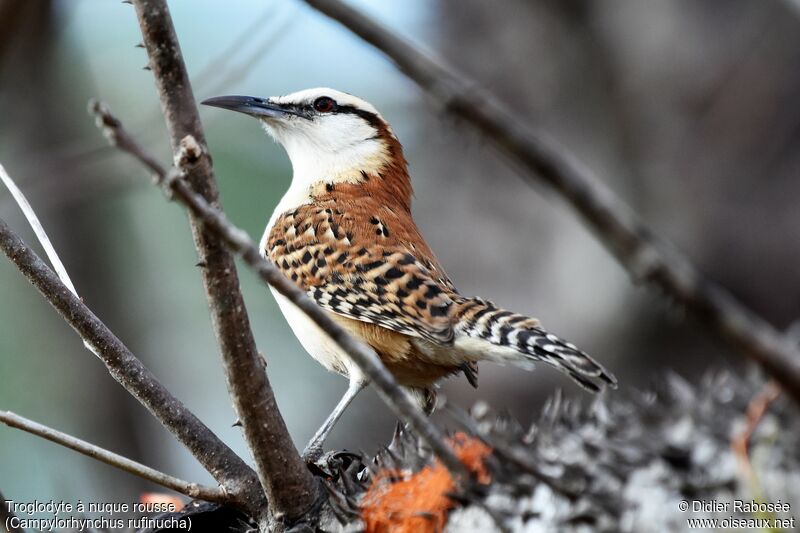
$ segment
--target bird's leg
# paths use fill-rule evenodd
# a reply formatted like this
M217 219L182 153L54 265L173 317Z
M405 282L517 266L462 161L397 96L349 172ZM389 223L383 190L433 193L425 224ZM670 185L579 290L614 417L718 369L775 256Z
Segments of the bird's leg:
M323 452L322 446L325 440L336 423L342 415L347 407L355 397L367 384L365 380L356 378L351 380L345 393L334 409L306 446L302 454L303 459L307 462L311 462L315 461L321 457Z

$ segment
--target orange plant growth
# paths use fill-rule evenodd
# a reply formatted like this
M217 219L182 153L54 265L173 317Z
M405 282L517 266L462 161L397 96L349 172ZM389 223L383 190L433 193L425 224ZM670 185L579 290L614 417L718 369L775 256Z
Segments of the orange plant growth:
M387 469L379 472L362 500L361 515L368 533L436 533L442 531L446 523L447 513L457 504L446 495L455 490L455 483L449 471L438 460L416 473L410 473ZM483 460L493 451L480 440L459 432L454 435L450 441L457 456L476 477L480 483L487 484L492 480Z

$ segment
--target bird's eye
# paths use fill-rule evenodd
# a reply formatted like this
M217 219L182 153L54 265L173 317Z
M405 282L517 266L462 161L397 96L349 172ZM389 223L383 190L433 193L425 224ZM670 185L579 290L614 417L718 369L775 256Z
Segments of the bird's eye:
M333 111L335 107L335 102L331 97L323 96L316 99L313 104L314 109L318 112L323 113L327 113Z

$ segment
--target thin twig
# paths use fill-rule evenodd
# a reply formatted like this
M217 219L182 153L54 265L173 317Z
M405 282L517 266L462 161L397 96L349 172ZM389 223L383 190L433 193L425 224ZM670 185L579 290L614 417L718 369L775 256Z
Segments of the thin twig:
M570 153L544 133L527 127L491 95L440 61L420 51L417 47L367 16L338 0L303 0L309 5L338 22L389 57L398 68L418 84L446 111L472 125L494 143L497 148L525 170L524 177L533 182L544 181L555 189L571 205L635 280L654 286L684 305L747 356L758 363L800 403L800 349L763 319L744 306L722 287L703 277L686 258L665 243L587 169L577 162Z
M9 533L25 533L25 530L14 525L16 520L16 515L11 510L9 500L6 499L0 490L0 527L4 527Z
M77 292L65 268L35 212L25 196L13 180L8 174L2 164L0 164L0 179L5 185L22 211L42 246L54 269L62 281L70 290L73 294L77 295Z
M294 14L290 12L268 33L264 34L261 40L249 54L240 60L238 64L229 64L227 70L224 74L220 72L215 73L215 83L209 83L201 89L208 94L219 94L226 88L240 81L253 72L257 63L263 60L268 50L284 36L286 32L296 21Z
M267 7L261 15L253 19L252 23L241 30L229 45L219 50L193 78L193 83L199 93L220 93L252 72L258 62L264 59L275 44L284 36L286 31L296 20L294 13L298 5L289 6L279 14L283 18L264 30L265 23L276 14L276 6ZM57 146L46 146L48 161L43 161L40 148L34 149L33 153L24 153L27 159L35 162L41 174L26 181L26 188L29 192L40 189L52 192L52 182L57 182L60 175L56 172L48 172L62 167L83 166L89 163L102 161L116 152L105 144L97 145L96 136L70 140ZM60 206L65 202L74 201L76 197L84 199L97 191L97 186L91 187L72 181L60 182L63 188L69 187L69 194L60 192L50 195L58 198L47 198L48 205L56 204ZM148 131L153 123L163 118L160 107L156 106L137 121L131 131ZM242 60L239 55L247 49L247 41L261 38ZM108 185L109 175L103 175L84 180L87 184L104 179L104 185ZM5 206L5 202L0 201L0 212ZM0 6L5 4L0 0Z
M215 335L219 344L228 388L237 415L242 423L244 436L254 460L259 479L269 503L252 509L263 530L271 518L290 523L304 519L323 495L320 487L298 454L278 407L264 367L264 360L257 350L240 287L235 262L224 244L205 227L194 212L189 212L192 230L200 264L204 266L201 271ZM174 157L179 153L181 140L188 135L204 145L205 139L191 85L166 0L133 0L143 40L157 87ZM219 206L219 196L210 158L203 158L187 172L188 191L198 194L208 204Z
M230 70L232 61L241 51L245 49L255 36L264 34L272 35L275 30L264 31L274 19L277 8L277 2L270 2L259 16L253 18L251 22L239 32L229 44L219 51L192 77L194 86L201 88L212 81L217 81L221 78L227 78L230 74L226 73L226 69ZM267 50L257 46L257 50L261 55Z
M221 503L231 503L232 497L222 488L205 486L179 479L122 456L72 436L7 411L0 411L0 421L10 427L19 429L48 440L147 480L190 497L207 501Z
M288 17L270 26L269 22L276 17L277 2L272 2L259 16L255 17L249 25L241 30L237 36L225 47L216 52L214 56L195 74L191 76L193 86L200 92L214 94L219 93L246 75L253 72L252 68L256 63L264 58L271 47L282 35L285 29L295 20L290 13ZM160 109L154 108L144 121L139 121L131 127L131 131L145 131L148 124L153 124L164 118ZM261 41L251 47L250 55L242 61L241 56L247 48L248 41L252 41L256 37L260 37Z
M761 391L751 401L747 407L745 418L745 426L741 431L735 435L731 442L731 446L734 456L738 459L739 465L743 473L751 483L755 483L756 480L749 454L750 441L758 425L761 421L766 413L770 405L780 396L781 390L780 386L774 380L765 384Z
M156 179L165 186L176 200L188 208L233 251L241 256L263 281L270 285L292 302L322 329L342 350L346 352L375 385L378 392L391 409L414 429L451 472L466 479L468 475L464 466L445 442L444 435L423 413L410 397L398 384L371 348L352 337L298 287L286 277L270 262L260 255L257 246L244 231L230 223L223 213L210 205L200 196L192 191L181 177L181 171L175 169L171 172L160 166L153 167L150 163L152 159L124 128L118 119L112 115L106 106L97 103L92 107L109 131L105 135L116 143L120 148L141 161L156 174ZM206 157L201 148L192 138L188 137L183 142L182 157L176 159L180 167L196 164L198 160Z
M23 418L12 413L0 411L0 420L10 426L24 430L71 448L84 454L178 491L191 497L220 502L231 502L231 498L224 490L199 486L167 475L123 457ZM0 163L0 179L8 189L27 219L45 251L58 277L74 296L79 296L64 266L31 205ZM100 355L88 340L84 340L84 345L96 355Z
M31 227L44 250L54 270L57 274L59 278L75 296L79 295L65 267L48 236L35 211L25 196L4 168L0 163L0 179L9 191L12 197L28 221ZM84 341L84 346L90 351L96 355L93 348L88 342Z
M247 494L258 482L254 472L225 444L206 426L164 387L158 380L129 350L87 306L65 286L54 272L8 226L4 221L0 218L0 248L5 254L73 328L105 364L111 376L129 392L184 445L224 488L230 494L239 501L242 507L248 508Z

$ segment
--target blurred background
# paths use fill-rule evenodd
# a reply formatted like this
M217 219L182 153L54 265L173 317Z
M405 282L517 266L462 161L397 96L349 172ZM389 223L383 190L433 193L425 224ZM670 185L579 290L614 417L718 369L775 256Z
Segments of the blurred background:
M593 170L657 230L748 305L783 330L800 315L800 149L800 8L792 0L387 0L352 2L482 83L523 119L548 131ZM548 328L585 348L618 375L622 389L642 389L671 369L693 380L708 369L739 365L740 356L658 296L636 286L562 201L546 189L534 190L476 134L444 116L376 51L300 2L271 0L175 0L170 6L198 99L224 94L275 95L315 86L330 86L365 97L382 111L404 144L416 191L414 216L459 290L540 318ZM241 455L246 453L226 391L184 211L164 200L140 166L107 145L85 110L89 97L103 98L135 134L166 162L171 158L151 74L142 68L146 63L132 6L105 0L0 0L0 160L30 199L86 302L175 394ZM0 409L11 410L186 479L208 482L211 478L120 386L14 267L0 260ZM204 107L202 113L225 208L231 219L257 240L292 174L288 159L249 118ZM0 488L10 499L132 501L152 485L22 432L0 427ZM301 448L345 390L346 380L325 371L301 349L267 290L245 269L239 269L250 316L280 406L296 443ZM477 392L461 378L448 381L441 392L464 409L481 399L527 423L535 420L544 399L561 386L567 396L587 400L588 395L543 365L533 373L483 364ZM374 452L389 440L395 419L371 391L356 400L332 435L327 446ZM36 240L8 193L0 190L0 215L31 244Z

